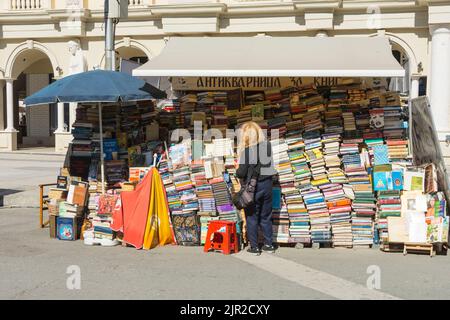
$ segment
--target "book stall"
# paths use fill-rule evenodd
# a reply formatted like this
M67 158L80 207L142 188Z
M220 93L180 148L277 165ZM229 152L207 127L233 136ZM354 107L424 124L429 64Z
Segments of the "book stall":
M235 221L238 233L243 240L245 216L232 205L231 196L240 187L235 175L236 141L225 136L226 129L235 129L247 121L255 121L266 131L273 150L274 164L279 176L279 184L273 187L273 241L279 245L300 244L304 246L359 248L380 244L382 250L389 251L392 243L417 243L428 244L448 242L447 202L443 190L439 190L434 163L414 167L411 154L408 104L407 99L375 82L368 85L356 78L348 78L335 85L320 85L310 84L257 91L230 90L224 91L187 91L177 99L143 102L103 106L105 181L101 181L99 174L99 118L95 105L79 105L72 131L74 137L56 187L50 191L52 220L51 236L66 240L81 237L86 244L115 245L126 242L126 228L114 228L113 218L124 204L123 195L134 192L150 172L161 181L160 189L164 189L162 203L167 203L173 242L182 245L204 245L209 220ZM222 138L198 139L193 133L195 122L205 129L216 129L225 134ZM169 142L172 131L179 128L188 129L192 136L178 143ZM108 192L102 194L102 183ZM272 134L276 128L279 134Z

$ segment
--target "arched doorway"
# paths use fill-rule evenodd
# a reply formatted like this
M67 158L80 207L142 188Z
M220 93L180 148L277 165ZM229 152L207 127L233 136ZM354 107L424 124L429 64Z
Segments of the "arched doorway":
M25 44L17 47L7 61L5 76L10 79L10 88L8 93L5 87L4 96L4 105L7 104L8 95L12 92L12 98L13 122L13 129L17 130L17 148L23 148L46 147L54 147L54 133L56 122L56 106L48 105L33 106L32 108L26 108L23 104L24 99L28 96L48 85L54 77L54 72L56 65L53 57L49 57L41 45L30 48L30 44Z
M389 79L389 89L392 91L397 91L404 94L409 94L410 90L410 74L411 76L410 67L410 60L408 55L406 51L400 45L396 43L391 41L392 49L392 53L395 58L404 69L405 71L405 76L401 77L393 78Z
M120 66L120 64L120 60L123 59L133 61L137 63L142 64L146 63L149 59L149 58L145 53L144 51L138 48L134 47L121 47L117 49L116 50L116 59L119 63L115 64Z
M135 62L139 64L143 64L147 62L152 56L150 52L142 45L138 42L131 39L129 44L125 40L121 40L116 43L115 56L115 60L116 72L121 70L121 60L127 60ZM96 66L99 68L105 68L105 55L103 54L99 64Z

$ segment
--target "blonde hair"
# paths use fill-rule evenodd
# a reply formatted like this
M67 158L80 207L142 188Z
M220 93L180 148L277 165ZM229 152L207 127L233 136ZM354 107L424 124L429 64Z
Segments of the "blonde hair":
M243 152L245 148L255 145L261 142L265 141L265 136L263 130L256 122L250 121L246 122L241 126L238 144L238 156Z

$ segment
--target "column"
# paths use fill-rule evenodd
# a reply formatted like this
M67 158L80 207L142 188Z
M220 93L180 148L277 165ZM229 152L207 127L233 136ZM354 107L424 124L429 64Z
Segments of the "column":
M440 140L444 140L446 133L450 132L449 116L450 110L450 24L444 25L434 25L430 26L430 31L432 36L431 51L431 68L430 99L431 109L437 132Z
M17 150L17 141L18 131L14 127L14 92L13 83L15 79L5 79L6 85L6 120L4 124L6 129L0 132L0 151L13 151ZM0 108L0 112L4 112L1 110Z
M4 110L6 110L6 105L4 101L4 88L6 83L5 82L3 79L0 79L0 131L3 131L6 127L6 120L4 117Z
M16 132L16 131L14 127L14 100L13 83L14 79L6 79L6 96L7 112L6 110L7 116L7 121L6 130L4 131L11 132Z
M65 124L64 120L65 116L64 107L64 103L58 103L57 108L58 108L57 112L58 126L57 130L55 130L55 152L65 154L67 151L69 144L72 140L72 134L65 129Z
M74 123L76 119L76 115L77 103L70 103L69 106L69 132L71 132L72 126Z
M65 132L64 123L64 103L58 103L57 106L57 119L58 121L57 128L56 132L60 133Z
M410 94L410 99L417 98L419 95L419 80L421 76L422 75L416 74L412 74L411 77Z

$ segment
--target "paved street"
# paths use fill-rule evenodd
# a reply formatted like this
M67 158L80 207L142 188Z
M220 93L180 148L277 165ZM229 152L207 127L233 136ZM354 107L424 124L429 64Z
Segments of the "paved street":
M116 247L110 248L84 246L81 241L67 242L48 238L48 229L37 229L37 209L0 209L0 228L1 232L0 251L0 298L5 299L218 299L419 299L444 299L450 297L450 286L447 275L450 271L449 256L406 255L382 252L377 249L308 249L280 248L275 255L250 256L243 252L237 255L227 256L216 253L204 254L200 247L165 246L149 251L139 251L132 248ZM73 265L79 266L81 273L81 290L67 290L66 282L70 274L66 274L67 268ZM379 269L380 290L367 290L368 269L372 272Z
M213 253L205 254L200 247L167 246L148 251L139 251L132 248L117 247L109 248L84 246L81 241L66 242L48 238L48 229L38 229L38 209L25 207L37 206L38 192L37 183L54 182L64 157L45 153L20 153L14 154L0 154L0 196L4 195L5 206L11 204L20 208L0 208L0 299L219 299L444 299L450 297L450 284L446 276L450 271L449 256L437 256L432 258L422 255L404 255L396 253L384 253L376 249L308 249L280 248L275 255L249 256L244 252L230 256ZM70 274L66 273L69 266L79 266L81 273L81 290L68 290L66 282ZM379 280L379 289L368 290L367 286L368 278L370 283L377 285Z
M59 170L64 160L64 156L52 153L49 153L47 149L35 149L32 151L20 151L16 153L0 153L0 208L3 202L4 206L38 207L39 192L38 184L49 183L55 183Z

